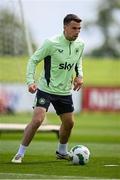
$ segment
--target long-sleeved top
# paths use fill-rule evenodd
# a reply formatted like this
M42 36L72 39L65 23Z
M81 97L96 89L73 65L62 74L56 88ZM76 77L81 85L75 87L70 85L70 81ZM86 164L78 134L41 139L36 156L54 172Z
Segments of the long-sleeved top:
M71 94L72 84L74 73L75 72L76 72L76 76L80 76L83 77L82 64L82 55L84 47L84 43L78 39L74 41L70 41L65 38L64 34L58 36L45 40L45 41L42 46L38 49L36 51L31 57L28 62L27 67L27 74L26 72L27 79L27 83L28 85L32 84L35 80L34 81L34 76L37 64L43 60L44 62L44 67L42 72L41 73L38 83L38 88L43 91L48 93L60 95L67 95Z

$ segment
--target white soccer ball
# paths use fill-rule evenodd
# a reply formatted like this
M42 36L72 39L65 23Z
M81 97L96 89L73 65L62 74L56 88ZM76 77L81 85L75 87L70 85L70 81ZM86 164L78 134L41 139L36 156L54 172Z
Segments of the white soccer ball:
M84 165L88 163L89 162L90 152L88 148L86 146L82 145L77 145L72 148L71 149L69 153L71 161L72 161L72 164L77 165Z

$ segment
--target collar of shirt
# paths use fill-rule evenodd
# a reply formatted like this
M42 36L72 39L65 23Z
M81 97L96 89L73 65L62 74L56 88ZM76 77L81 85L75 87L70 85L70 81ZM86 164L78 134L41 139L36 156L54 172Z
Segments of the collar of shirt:
M64 34L64 32L60 37L60 39L62 42L67 44L68 45L74 43L74 41L71 41L67 40Z

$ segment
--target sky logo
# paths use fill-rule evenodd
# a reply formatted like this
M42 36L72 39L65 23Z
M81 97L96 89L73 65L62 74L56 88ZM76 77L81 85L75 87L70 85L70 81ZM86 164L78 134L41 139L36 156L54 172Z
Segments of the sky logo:
M74 65L74 63L72 64L66 62L64 63L59 64L59 69L62 69L70 71Z

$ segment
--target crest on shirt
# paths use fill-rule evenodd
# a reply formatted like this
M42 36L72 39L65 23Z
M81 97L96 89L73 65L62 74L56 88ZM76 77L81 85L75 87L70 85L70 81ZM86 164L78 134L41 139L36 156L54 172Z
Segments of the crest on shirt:
M39 104L43 105L44 103L45 105L45 99L44 98L40 98L39 100Z
M79 51L79 48L76 48L75 51L76 55Z
M58 52L62 53L63 51L63 49L58 49Z

